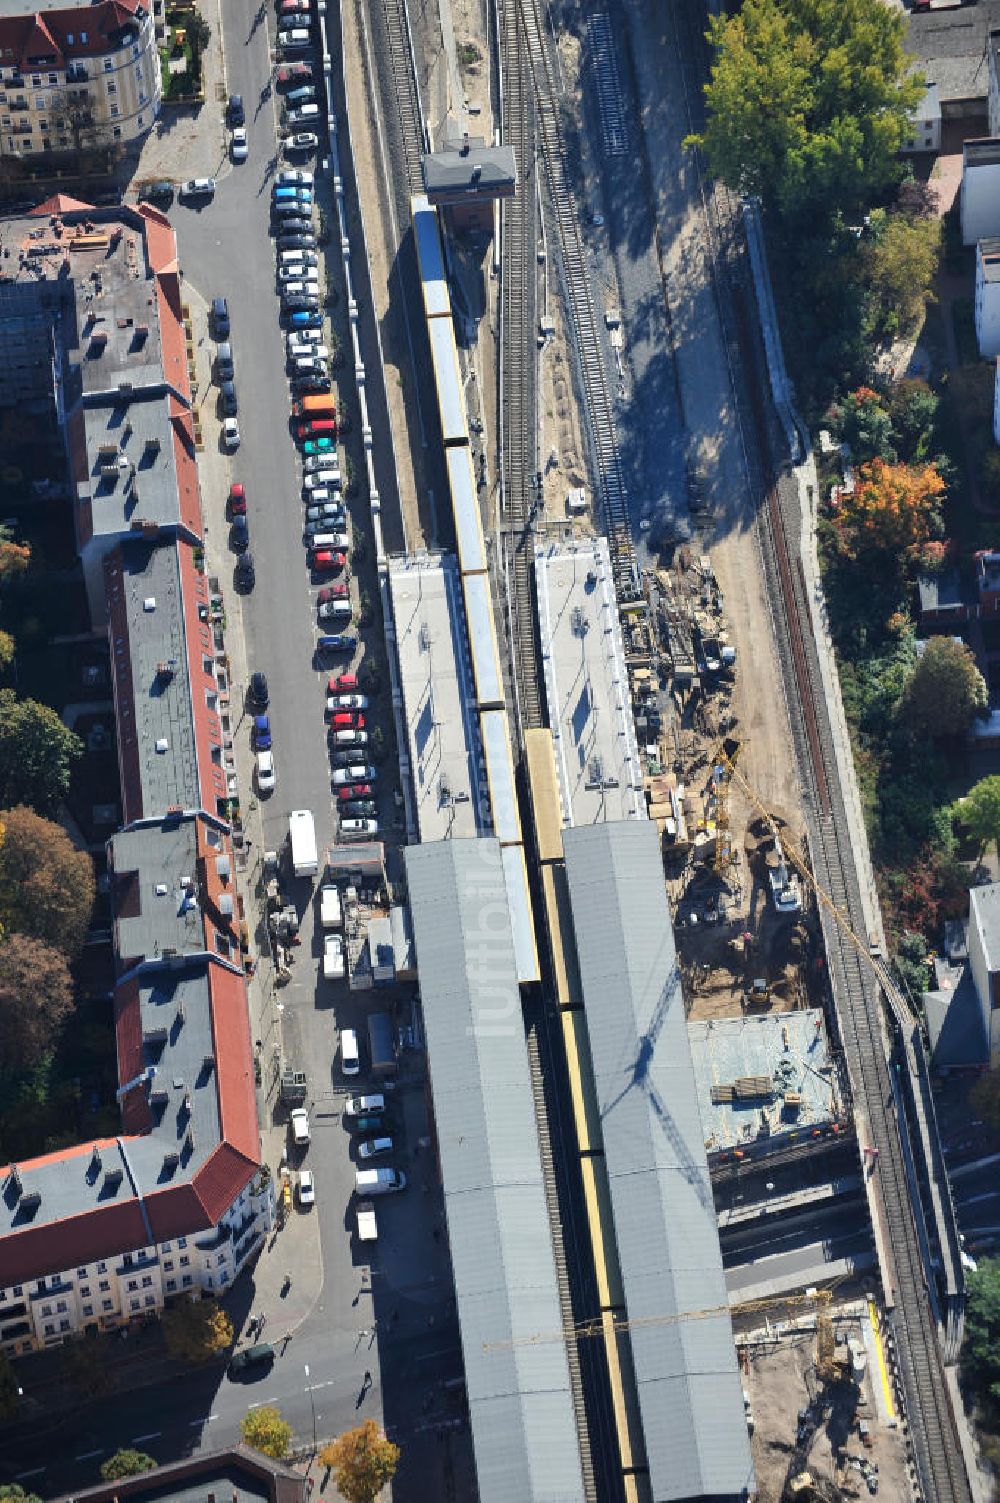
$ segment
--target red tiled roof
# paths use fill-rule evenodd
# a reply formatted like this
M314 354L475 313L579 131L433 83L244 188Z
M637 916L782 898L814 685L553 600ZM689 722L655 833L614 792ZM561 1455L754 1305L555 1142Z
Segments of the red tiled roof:
M63 69L68 59L100 55L108 51L115 35L135 20L140 10L145 11L136 0L101 0L96 4L11 17L0 17L0 51L9 51L24 72L43 65Z
M239 1154L249 1163L259 1163L259 1135L249 1018L244 977L216 963L211 969L212 1015L213 1043L219 1087L222 1138L235 1154Z
M0 1239L0 1286L8 1287L65 1270L69 1267L113 1257L125 1251L134 1251L149 1244L138 1200L131 1196L123 1201L103 1204L99 1211L89 1211L60 1220L43 1221ZM81 1175L91 1150L89 1143L85 1148L72 1150L81 1156Z
M56 194L28 212L30 216L45 217L80 212L87 212L93 210L93 205L64 194ZM0 32L0 46L4 45Z
M174 449L177 478L180 522L196 537L202 537L203 527L191 412L171 396L169 402L170 419L174 435Z

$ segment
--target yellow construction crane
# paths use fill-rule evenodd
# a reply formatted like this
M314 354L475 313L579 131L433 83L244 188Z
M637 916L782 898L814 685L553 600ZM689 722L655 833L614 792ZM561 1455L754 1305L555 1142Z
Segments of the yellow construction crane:
M483 1343L483 1351L507 1350L515 1347L565 1342L568 1335L581 1339L605 1336L605 1317L597 1317L565 1328L545 1331L501 1341ZM724 1315L731 1316L734 1312L733 1307L726 1304L687 1311L630 1319L621 1319L611 1314L615 1333ZM735 1308L741 1314L758 1312L776 1304L792 1305L808 1301L824 1310L833 1297L833 1292L846 1276L842 1274L828 1286L797 1294L777 1294L744 1303Z

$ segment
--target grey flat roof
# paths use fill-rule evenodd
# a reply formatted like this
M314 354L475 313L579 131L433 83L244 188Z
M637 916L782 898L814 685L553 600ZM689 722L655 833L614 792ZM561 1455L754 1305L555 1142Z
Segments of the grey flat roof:
M446 460L456 536L456 542L461 570L464 576L487 570L487 559L472 459L468 445L447 449Z
M455 192L488 192L494 189L509 187L516 182L516 166L513 150L506 146L493 146L470 143L466 150L451 149L425 154L422 158L424 181L428 193Z
M389 583L401 680L410 764L420 839L425 841L475 836L480 824L479 804L488 807L485 789L480 787L481 750L474 711L475 701L457 565L452 557L424 555L390 562Z
M161 391L146 396L135 392L127 406L104 403L84 406L83 412L90 477L79 489L90 496L94 536L115 536L128 533L133 523L143 519L164 528L178 527L181 514L169 394ZM101 465L111 468L117 463L117 473L102 475Z
M955 6L909 15L904 40L905 49L936 84L942 103L985 101L988 95L989 77L987 34L1000 18L1000 3L996 0L982 0L977 5Z
M129 638L123 649L112 641L113 672L130 674L134 722L133 728L119 715L118 735L124 744L131 737L137 744L143 811L158 814L173 806L196 810L201 804L184 623L182 588L177 547L171 542L149 543L126 542L121 547ZM171 664L173 675L168 681L157 672L160 662ZM156 750L165 740L166 750Z
M564 830L563 838L571 907L615 1225L653 1498L658 1502L702 1498L736 1498L754 1487L753 1470L683 1001L656 826L648 821L620 821Z
M992 970L1000 969L1000 881L970 888L970 913L969 924L970 938L974 927L979 932L988 967Z
M989 1062L989 1051L982 1012L968 960L952 965L940 956L934 960L935 988L922 997L933 1063L938 1068L981 1066Z
M775 1147L790 1134L806 1132L829 1123L840 1112L836 1078L820 1009L793 1011L690 1022L688 1030L706 1148L709 1153L753 1143L764 1138ZM750 1077L768 1077L772 1088L753 1095L738 1091L731 1100L713 1100L713 1088L723 1088ZM789 1092L801 1099L793 1108L784 1103Z
M438 406L443 438L446 445L467 440L466 412L453 326L450 318L436 318L426 321L436 385Z
M206 946L202 911L195 891L183 885L197 878L197 824L191 819L137 826L117 833L110 841L115 879L115 918L118 937L117 952L121 958L158 957L170 948L180 953L204 952Z
M502 671L500 666L491 587L487 574L463 574L463 590L477 700L480 707L504 705L505 695Z
M994 138L981 138L972 140L968 140L963 143L963 153L965 166L992 166L1000 164L1000 139Z
M481 711L479 720L488 778L494 832L503 845L520 841L521 835L511 744L506 711L497 709Z
M538 609L546 694L565 824L575 825L628 818L646 819L643 776L632 713L630 692L607 540L596 536L569 544L539 544L535 550Z
M534 1339L562 1331L561 1316L500 847L495 839L445 841L406 848L405 857L419 969L436 1125L481 1503L574 1503L584 1497L579 1448L563 1341Z

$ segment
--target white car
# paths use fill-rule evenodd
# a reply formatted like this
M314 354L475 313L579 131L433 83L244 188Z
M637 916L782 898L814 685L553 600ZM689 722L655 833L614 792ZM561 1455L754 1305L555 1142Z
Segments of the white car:
M296 269L296 281L286 281L280 277L282 295L286 297L301 296L318 299L318 280L309 281Z
M324 521L334 527L339 526L344 520L344 508L337 503L328 501L323 501L309 506L306 510L305 517L307 522L318 521ZM309 499L313 500L322 493L317 492Z
M298 1196L300 1204L304 1206L310 1206L314 1204L316 1199L314 1175L311 1170L301 1170L298 1177Z
M340 481L339 470L325 469L306 474L303 480L304 491L311 492L330 487L339 489Z
M183 183L179 191L182 198L208 197L213 196L216 190L216 182L214 178L203 177L188 180Z
M342 504L342 497L339 489L331 490L325 487L319 487L304 492L303 499L307 506L336 505L343 521L346 521L346 511Z
M318 471L336 472L339 477L339 460L335 452L326 454L307 456L304 461L303 468L306 474Z
M278 267L277 276L279 283L283 284L297 282L310 283L314 285L318 284L318 269L314 266L307 266L300 262L292 265L283 265Z
M368 782L375 776L375 769L364 764L360 764L353 766L335 769L332 776L334 786L343 786L360 782Z
M246 127L237 127L232 130L231 151L233 163L246 162L248 155L248 137Z
M294 330L287 335L286 344L290 353L294 347L310 347L322 344L324 339L323 331L319 328ZM282 255L294 255L294 252L282 253Z
M378 822L374 819L363 819L347 818L340 821L340 831L343 836L362 837L378 834Z
M275 186L295 186L312 187L314 183L314 174L307 170L281 170L275 177Z
M308 1112L303 1108L295 1108L290 1113L290 1124L294 1143L298 1146L307 1146L310 1141L310 1126Z
M222 432L223 445L227 452L233 453L239 448L241 440L239 425L236 418L230 417L224 420Z
M353 615L353 608L350 601L338 599L325 603L318 608L317 616L320 621L328 621L333 620L348 621Z
M299 132L285 142L285 149L286 153L294 151L315 151L319 144L318 136L310 132Z
M273 754L269 749L257 752L257 782L259 791L263 794L272 792L276 785L276 779Z
M358 1143L358 1156L362 1159L369 1159L393 1151L393 1139L388 1136L370 1138Z
M345 531L331 527L329 519L313 521L306 522L303 529L306 536L311 537L317 534L329 535L331 540L327 546L337 551L344 551L350 546L349 534Z
M385 1097L381 1094L350 1096L344 1101L344 1112L346 1116L351 1117L379 1114L385 1111Z
M346 693L333 696L336 706L342 708L363 710L369 708L369 698L365 695L358 693Z

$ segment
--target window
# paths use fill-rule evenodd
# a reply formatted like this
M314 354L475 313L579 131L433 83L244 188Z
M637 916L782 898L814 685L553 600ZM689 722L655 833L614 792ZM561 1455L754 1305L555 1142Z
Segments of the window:
M52 1315L52 1309L51 1305L42 1306L41 1313L43 1317Z
M228 1282L229 1278L228 1272L222 1272L220 1279L220 1285L224 1285Z
M82 45L86 45L88 40L88 33L85 31L80 31L80 42Z
M66 1301L58 1301L56 1307L58 1313L65 1313L68 1307Z
M61 1332L65 1332L71 1330L71 1322L67 1318L60 1321L59 1328Z
M141 1301L137 1298L130 1301L130 1308L133 1312L139 1310L141 1305Z
M37 88L41 86L41 75L33 75L31 80L33 87Z
M47 106L47 96L43 94L36 94L33 101L36 110L44 112Z
M106 86L107 93L109 96L117 94L117 84L113 81L109 81Z
M13 1291L15 1298L20 1298L23 1294L23 1286L19 1284L19 1285L14 1286Z
M144 1288L152 1286L153 1281L152 1276L144 1276L142 1279L142 1285Z
M189 1257L185 1255L180 1258L180 1264L183 1268L189 1266L190 1261Z
M155 1296L149 1295L145 1297L144 1303L146 1307L155 1306Z
M118 118L120 113L118 106L114 104L110 105L110 114L111 118Z
M110 1299L104 1299L102 1302L102 1309L105 1311L111 1311L114 1307L114 1302Z
M47 81L49 85L56 85L58 82L58 78L57 74L53 73L49 73L47 76Z
M104 68L105 72L111 72L113 69L113 61L109 58L104 58Z
M89 1298L91 1293L89 1285L85 1286L81 1286L80 1294L85 1298Z
M107 1266L106 1262L102 1261L97 1264L97 1270L99 1274L107 1273Z
M84 1279L87 1275L87 1271L86 1267L81 1267L77 1269L77 1277L80 1279Z
M101 1280L99 1283L99 1287L101 1292L108 1292L110 1289L110 1284L108 1280Z
M164 1253L169 1253L171 1250L171 1242L166 1242L161 1245L161 1251Z
M226 1261L226 1253L220 1253L217 1258L217 1265L223 1265Z
M93 1315L93 1306L89 1304L85 1304L83 1307L83 1313L85 1317L89 1317Z
M122 132L120 127L115 127L113 130L113 138L117 140L121 138ZM112 113L117 113L117 111L113 109ZM140 124L142 123L140 117Z
M55 1334L55 1326L49 1324L44 1327L44 1335L49 1338Z
M132 1253L125 1253L122 1258L123 1267L130 1268L133 1266L134 1258Z
M177 1239L177 1243L178 1249L184 1250L187 1245L187 1241L186 1237L182 1236Z
M128 1280L127 1287L128 1291L133 1291L137 1290L138 1286L138 1280Z
M166 1280L166 1289L169 1293L176 1289L176 1280L172 1279Z
M173 1260L164 1260L163 1266L165 1271L172 1272L174 1267Z
M74 42L74 37L73 33L67 33L67 44L72 46Z
M133 59L137 59L140 57L141 47L137 44L133 46L132 55ZM136 71L138 76L141 70L137 67Z
M192 1276L188 1275L185 1275L182 1280L182 1287L186 1288L191 1286L192 1282Z

